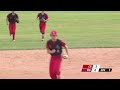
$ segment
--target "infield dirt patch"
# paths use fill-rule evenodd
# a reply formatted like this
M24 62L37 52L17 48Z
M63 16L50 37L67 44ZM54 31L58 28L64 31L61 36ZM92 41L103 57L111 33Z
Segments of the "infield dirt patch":
M87 48L85 49L69 49L69 52L70 56L68 60L63 60L62 67L61 76L62 74L63 79L119 79L120 77L120 48ZM50 56L51 55L47 54L46 50L9 50L7 51L0 51L0 78L3 79L50 79L49 74L49 64ZM111 68L113 69L112 72L81 72L81 71L83 64L98 64L102 66L100 67L107 68Z

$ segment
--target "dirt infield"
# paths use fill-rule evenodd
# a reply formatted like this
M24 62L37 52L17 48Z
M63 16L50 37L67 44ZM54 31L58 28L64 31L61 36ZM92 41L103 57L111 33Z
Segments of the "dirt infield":
M92 48L90 49L71 49L69 50L70 54L69 60L63 60L62 67L62 71L61 73L63 78L66 79L120 79L120 48L96 48L92 49ZM0 51L0 78L3 79L50 79L48 71L49 67L49 63L50 55L46 53L46 50L11 50L9 51ZM113 69L112 72L81 72L81 69L83 64L98 64L105 68L111 68Z

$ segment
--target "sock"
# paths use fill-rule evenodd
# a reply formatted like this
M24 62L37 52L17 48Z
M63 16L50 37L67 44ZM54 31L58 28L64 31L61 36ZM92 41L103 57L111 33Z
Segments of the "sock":
M42 39L44 39L44 34L42 34Z
M15 40L15 34L13 34L13 40Z

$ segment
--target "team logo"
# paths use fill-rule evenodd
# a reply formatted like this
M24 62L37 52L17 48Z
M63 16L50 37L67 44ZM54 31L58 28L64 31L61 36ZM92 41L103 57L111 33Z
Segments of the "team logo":
M55 47L58 49L60 49L60 46L58 45Z

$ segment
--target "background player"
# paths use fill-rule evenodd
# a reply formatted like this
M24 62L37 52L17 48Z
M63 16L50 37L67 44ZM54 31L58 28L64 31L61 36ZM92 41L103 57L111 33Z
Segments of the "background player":
M60 74L61 70L59 69L61 69L62 57L62 47L64 47L67 54L68 56L68 46L65 44L66 43L61 40L57 39L57 31L55 30L53 30L50 35L52 39L48 40L46 45L47 51L51 56L50 64L49 69L49 71L51 79L60 79Z
M42 42L44 40L44 36L46 28L46 23L48 20L48 16L45 12L44 14L44 11L40 12L42 13L38 13L37 18L38 20L39 18L39 28L42 35Z
M16 23L19 23L19 18L17 14L13 11L12 12L8 14L6 20L8 26L9 24L9 29L10 37L12 34L12 41L15 41L16 27Z

